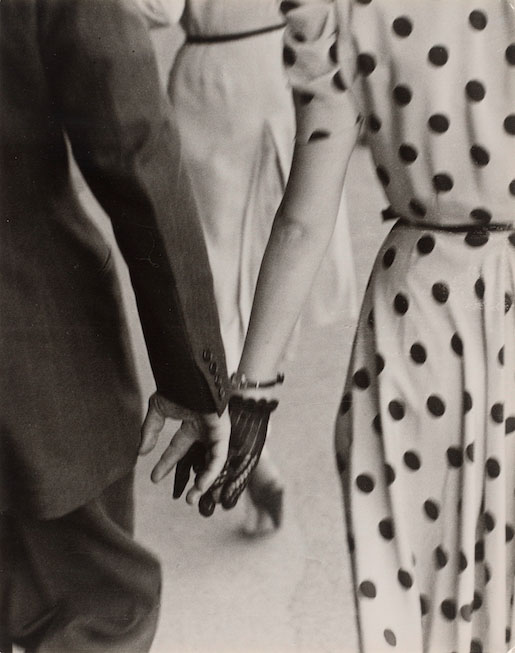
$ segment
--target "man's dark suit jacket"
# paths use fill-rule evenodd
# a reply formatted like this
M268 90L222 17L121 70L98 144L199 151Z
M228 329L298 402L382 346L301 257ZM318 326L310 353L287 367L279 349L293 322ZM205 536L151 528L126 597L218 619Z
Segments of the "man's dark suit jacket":
M191 193L181 165L180 146L161 95L154 56L146 28L131 0L0 0L0 141L1 152L0 215L0 494L3 508L10 506L43 518L57 517L81 505L131 469L137 456L141 408L116 278L109 248L80 206L71 183L65 139L66 132L85 179L111 219L117 242L127 262L158 390L176 403L203 412L222 411L225 405L226 368L206 249Z

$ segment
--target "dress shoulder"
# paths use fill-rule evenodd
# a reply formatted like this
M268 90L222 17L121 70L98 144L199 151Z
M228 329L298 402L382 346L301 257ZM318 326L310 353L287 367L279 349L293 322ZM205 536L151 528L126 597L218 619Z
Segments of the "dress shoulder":
M303 142L328 138L355 125L360 115L352 91L354 76L353 58L348 53L352 48L348 26L350 12L347 0L286 0L281 3L281 10L286 20L283 59L294 94L297 119L297 140Z

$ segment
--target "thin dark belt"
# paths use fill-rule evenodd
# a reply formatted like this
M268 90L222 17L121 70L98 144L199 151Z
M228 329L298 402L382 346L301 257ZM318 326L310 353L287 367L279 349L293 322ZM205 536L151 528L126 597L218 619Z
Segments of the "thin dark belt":
M244 39L264 34L284 28L284 23L280 23L275 25L244 32L215 35L188 35L186 41L189 44L210 44L219 43Z
M445 225L433 223L425 223L413 222L400 216L397 220L396 225L431 231L441 231L453 233L487 232L506 231L513 231L515 228L515 224L505 223L493 223L462 225Z

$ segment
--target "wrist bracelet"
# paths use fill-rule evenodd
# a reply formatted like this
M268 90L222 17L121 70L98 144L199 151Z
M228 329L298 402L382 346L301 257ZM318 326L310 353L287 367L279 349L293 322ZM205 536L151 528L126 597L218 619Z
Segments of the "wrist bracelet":
M280 385L284 382L284 373L278 373L275 379L260 381L253 381L247 378L245 374L238 372L236 372L231 375L230 380L231 388L234 390L241 390L252 389L269 388Z

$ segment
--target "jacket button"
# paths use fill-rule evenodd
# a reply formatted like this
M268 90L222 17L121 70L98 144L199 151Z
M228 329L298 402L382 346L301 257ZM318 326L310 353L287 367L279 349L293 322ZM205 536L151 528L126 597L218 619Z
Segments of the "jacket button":
M218 392L219 397L220 399L224 399L226 393L225 392L224 388L220 388Z
M221 375L215 374L214 378L214 382L217 387L219 387L221 384L221 380L220 376Z
M212 354L210 350L206 348L206 349L203 350L202 355L203 360L207 362L211 360L212 358Z
M209 371L212 373L210 374L215 374L217 371L217 365L214 361L209 364Z

